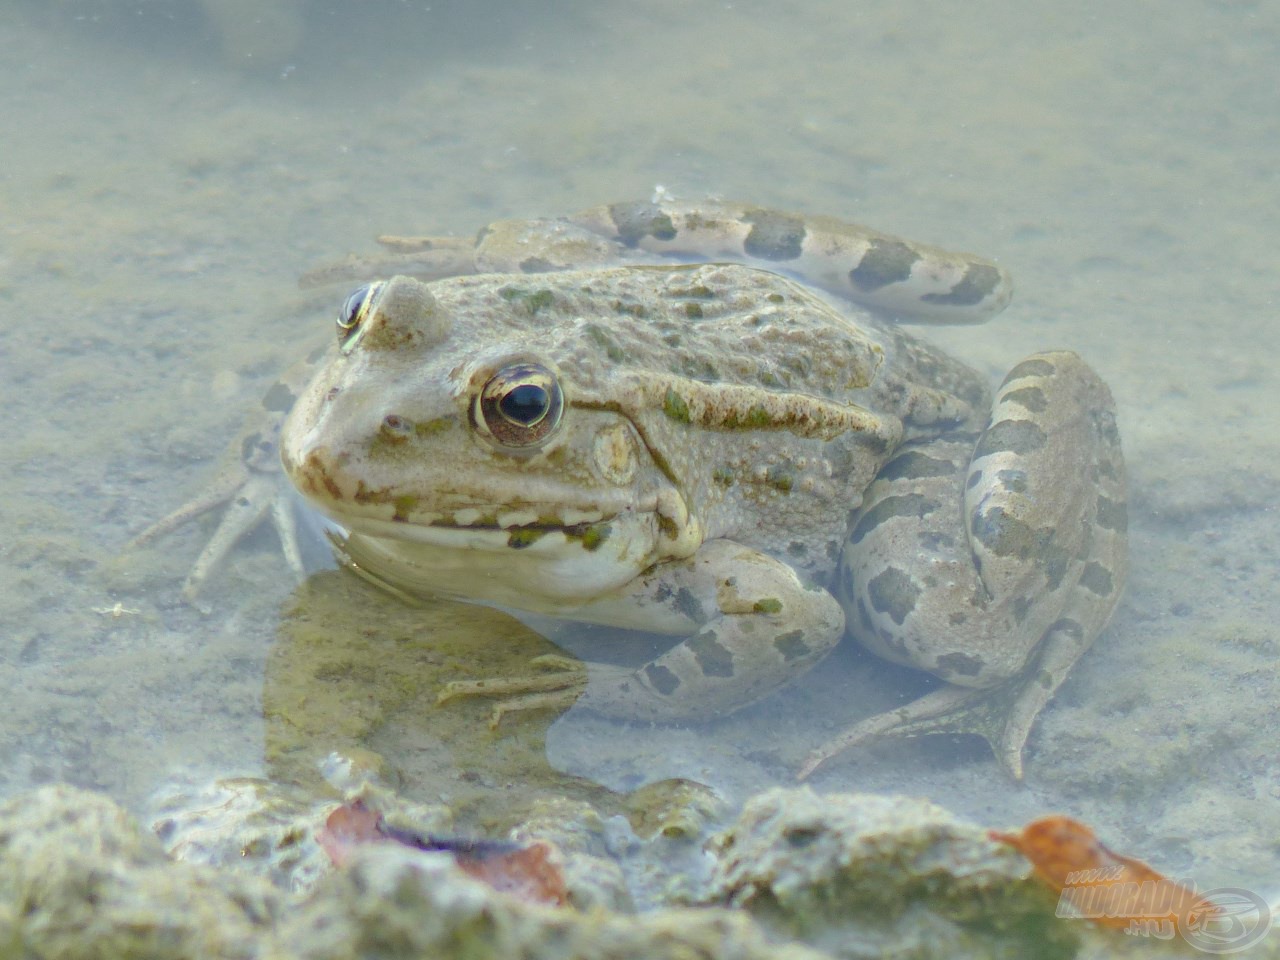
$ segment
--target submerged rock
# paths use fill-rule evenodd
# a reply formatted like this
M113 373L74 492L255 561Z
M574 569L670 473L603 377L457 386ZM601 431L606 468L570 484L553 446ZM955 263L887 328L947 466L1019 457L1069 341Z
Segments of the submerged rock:
M544 806L518 833L523 841L552 843L566 867L568 906L550 906L504 893L464 872L448 853L391 842L356 844L337 869L307 854L325 806L257 781L234 781L225 837L208 813L212 792L192 792L197 808L185 816L173 796L158 827L169 830L169 849L202 862L185 862L169 855L160 841L106 797L65 786L47 787L0 804L0 956L323 960L352 957L581 958L697 958L810 960L873 957L1069 957L1091 952L1122 953L1144 945L1117 933L1054 917L1054 896L1030 878L1028 862L979 828L924 800L878 795L819 795L808 789L774 789L749 800L733 824L708 840L687 817L681 830L642 837L620 818L604 819L580 802ZM367 786L365 796L391 820L407 817L414 829L448 825L447 809L422 807ZM630 913L631 902L655 907ZM242 842L245 856L229 855Z
M980 828L923 799L865 794L822 795L805 788L770 790L749 800L735 824L709 843L716 859L704 902L742 907L779 939L800 939L840 957L980 957L1033 955L1044 958L1073 956L1083 924L1068 924L1053 918L1054 899L1028 879L1027 863L995 845Z
M0 955L57 958L255 958L278 917L283 902L277 891L258 877L202 868L169 860L157 838L143 830L125 811L103 796L66 786L49 786L0 804Z

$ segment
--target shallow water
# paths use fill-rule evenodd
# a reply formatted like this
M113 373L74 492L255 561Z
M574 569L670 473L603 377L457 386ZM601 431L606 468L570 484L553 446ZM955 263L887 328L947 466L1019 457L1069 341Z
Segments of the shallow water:
M1014 305L991 325L929 334L993 378L1034 349L1065 346L1082 352L1114 389L1130 472L1132 575L1113 622L1040 721L1029 748L1026 786L1008 784L980 745L946 738L881 747L837 761L815 778L817 787L920 793L995 826L1060 809L1093 821L1112 844L1201 884L1279 889L1280 774L1273 759L1280 703L1278 569L1277 281L1280 18L1263 3L1039 4L976 0L963 8L924 2L571 3L360 4L360 13L299 0L236 4L13 3L0 41L5 139L0 152L0 381L3 385L0 577L0 791L63 778L139 804L168 776L272 772L277 666L291 662L276 629L294 585L265 531L208 590L209 615L181 604L177 588L201 541L196 528L137 553L121 554L130 536L198 490L256 397L309 338L323 337L341 292L297 290L294 279L313 263L370 247L374 233L470 232L495 217L550 215L664 189L680 197L718 195L856 219L903 235L998 257L1017 278ZM868 671L912 692L917 680L843 652L824 675L709 729L617 732L585 718L550 730L551 763L625 789L643 772L703 776L735 795L768 783L835 724L859 686L838 671ZM391 755L430 731L429 697L406 696L377 718L345 716L342 735Z

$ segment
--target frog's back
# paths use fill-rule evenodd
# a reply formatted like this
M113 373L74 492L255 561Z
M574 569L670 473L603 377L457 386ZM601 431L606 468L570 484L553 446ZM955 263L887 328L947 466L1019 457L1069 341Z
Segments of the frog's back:
M707 538L727 537L778 555L819 578L832 570L849 515L877 470L903 438L953 429L970 421L985 404L985 387L972 371L928 345L853 305L836 305L809 287L755 267L713 263L682 266L627 266L535 275L464 278L434 286L445 302L454 283L460 310L486 299L503 304L500 330L490 330L478 342L524 345L558 369L569 406L623 411L703 520ZM478 285L488 289L488 297L474 297Z

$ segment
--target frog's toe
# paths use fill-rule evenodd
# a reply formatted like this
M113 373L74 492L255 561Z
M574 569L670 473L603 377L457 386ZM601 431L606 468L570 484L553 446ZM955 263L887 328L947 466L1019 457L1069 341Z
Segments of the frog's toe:
M497 728L505 716L512 713L546 709L566 710L576 702L586 688L587 678L580 661L573 658L554 655L536 657L530 665L552 671L537 675L448 682L436 697L437 706L466 697L482 697L497 700L490 714L489 725L491 729Z
M938 734L974 734L986 740L999 763L1015 781L1023 778L1022 751L1042 702L1036 705L1024 695L1028 689L1040 686L1038 677L1023 675L992 688L980 689L947 686L902 707L867 718L853 725L809 754L797 773L797 780L804 780L829 759L850 749L890 737L911 737Z
M305 575L292 502L274 477L241 469L226 472L199 496L150 526L131 541L126 549L136 549L191 522L205 513L224 507L217 526L189 571L182 589L184 600L195 605L205 584L222 567L233 548L268 517L279 535L285 560L300 581Z

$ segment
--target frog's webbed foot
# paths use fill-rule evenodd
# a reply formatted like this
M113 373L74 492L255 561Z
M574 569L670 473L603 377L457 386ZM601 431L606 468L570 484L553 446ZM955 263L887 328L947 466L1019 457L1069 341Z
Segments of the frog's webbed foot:
M126 549L140 547L189 523L201 515L226 505L217 527L188 573L182 591L184 598L193 604L209 577L222 566L229 552L268 516L279 536L285 560L301 581L305 574L292 504L280 486L278 476L253 471L243 464L238 464L222 473L199 495L150 526L130 541Z
M797 779L804 780L829 759L855 747L891 737L911 737L935 734L975 734L985 738L997 759L1014 780L1022 779L1022 750L1035 717L1035 710L1024 716L1022 711L1016 709L1017 697L1023 682L1021 677L993 689L977 690L950 685L926 695L903 707L881 713L860 721L809 753L797 774Z
M949 684L900 708L878 714L856 723L809 754L796 775L802 781L829 759L852 748L890 737L911 737L938 734L974 734L986 740L1000 764L1014 781L1023 779L1023 750L1035 721L1080 655L1082 645L1079 624L1065 617L1049 629L1033 662L1021 673L993 687L976 689Z
M469 681L454 681L447 683L437 697L436 704L440 705L465 697L497 698L489 719L489 728L496 729L507 714L543 709L568 710L587 688L587 676L582 662L576 658L550 654L533 658L529 665L549 671L538 675Z

